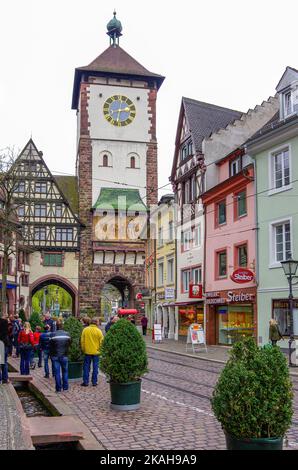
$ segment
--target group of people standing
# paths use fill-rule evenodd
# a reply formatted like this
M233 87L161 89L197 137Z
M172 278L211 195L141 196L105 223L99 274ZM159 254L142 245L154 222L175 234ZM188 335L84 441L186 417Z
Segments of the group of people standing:
M30 367L33 369L36 365L34 360L35 352L38 354L38 367L42 367L42 360L44 363L44 378L50 378L50 368L49 364L51 361L51 371L52 375L55 379L55 384L56 392L67 391L69 387L68 372L68 353L71 342L71 338L68 332L63 330L63 324L62 320L54 321L51 317L50 313L46 313L43 319L43 332L41 326L36 326L35 331L32 331L30 323L27 321L23 324L17 315L13 320L18 326L13 328L13 342L11 346L11 335L10 324L13 319L0 318L0 341L4 343L5 356L2 364L0 368L0 382L4 383L8 383L8 355L12 353L13 345L15 348L15 357L20 357L20 371L21 375L29 375ZM97 386L98 382L98 377L101 345L104 337L99 325L98 319L83 318L82 322L84 326L80 340L81 349L84 355L83 372L83 381L80 386L87 387L89 384L89 379L92 365L92 373L91 380L92 386ZM105 328L106 333L120 318L116 314L110 319ZM148 320L144 315L141 320L143 335L146 335L147 326ZM135 325L135 319L132 317L127 319Z

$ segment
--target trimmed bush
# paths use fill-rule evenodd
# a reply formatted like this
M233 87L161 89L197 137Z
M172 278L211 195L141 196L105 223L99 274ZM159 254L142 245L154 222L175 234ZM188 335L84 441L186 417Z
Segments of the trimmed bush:
M108 331L104 339L101 352L102 356L101 361L101 369L109 378L112 383L126 383L135 381L140 379L142 375L148 372L148 362L145 342L139 332L133 324L125 319L119 319Z
M289 374L286 358L277 346L266 345L262 349L256 345L253 338L247 338L235 344L232 349L230 358L222 371L214 391L211 401L213 412L225 431L236 438L258 438L283 437L290 426L293 413L292 403L293 399L292 385Z
M23 322L27 321L24 309L20 309L18 313L19 317L20 319L21 317L22 322Z
M70 362L81 362L83 359L83 354L81 350L80 344L80 340L83 329L83 325L81 323L76 317L70 316L64 323L63 329L68 332L71 338L71 344L69 350L68 356Z
M43 323L41 315L37 312L33 312L30 317L29 322L31 326L32 331L34 332L36 328L36 326L40 326L43 332L44 328L44 323Z

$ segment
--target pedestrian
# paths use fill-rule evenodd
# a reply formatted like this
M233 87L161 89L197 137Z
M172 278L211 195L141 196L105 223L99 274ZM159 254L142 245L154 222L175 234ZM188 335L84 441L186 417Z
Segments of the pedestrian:
M92 318L89 326L83 329L81 337L81 349L84 354L83 375L83 383L80 385L86 387L89 385L89 379L91 364L92 362L92 385L97 387L98 379L98 374L100 357L100 352L101 346L103 339L103 335L101 331L98 326L98 321L96 318Z
M13 315L10 315L8 318L8 337L9 341L8 346L8 356L12 356L13 346L13 319L14 319Z
M31 327L29 322L24 322L24 329L20 331L18 339L19 346L21 359L20 364L20 369L21 375L29 375L30 360L32 352L34 345L34 337L32 332Z
M19 348L18 337L20 332L22 328L22 320L20 319L18 314L16 314L14 318L13 325L13 345L15 348L15 357L19 358Z
M44 371L45 375L44 376L45 378L49 378L49 364L48 364L50 356L49 348L50 340L52 334L50 330L50 326L49 325L45 325L45 330L40 336L40 343L41 354L43 355L44 363ZM52 375L54 378L54 373L53 362L52 365Z
M274 319L270 319L269 324L269 338L273 346L276 346L278 340L284 339L279 329L278 322Z
M148 319L145 315L144 313L141 319L141 322L143 334L145 337L147 332Z
M90 320L92 320L88 317L83 317L81 320L82 323L84 328L88 327L90 324Z
M41 331L41 327L37 325L33 334L34 340L34 347L31 356L30 367L34 370L36 365L35 362L34 358L36 351L38 355L38 367L41 368L42 366L42 354L40 346L40 339Z
M68 352L71 340L69 333L63 330L63 324L60 319L57 323L57 330L53 332L50 338L49 346L50 356L52 360L53 364L55 379L56 392L61 392L62 389L67 392L68 388ZM62 381L61 378L61 372L62 374Z
M50 331L52 332L56 331L56 323L51 317L50 311L49 313L48 311L45 315L44 321L44 325L49 325L50 327Z
M0 345L2 345L2 351L4 355L1 360L0 363L0 383L1 381L3 385L4 384L8 383L8 359L9 341L8 322L7 318L0 318Z
M114 316L112 316L105 326L105 332L107 333L111 326L112 326L113 322Z

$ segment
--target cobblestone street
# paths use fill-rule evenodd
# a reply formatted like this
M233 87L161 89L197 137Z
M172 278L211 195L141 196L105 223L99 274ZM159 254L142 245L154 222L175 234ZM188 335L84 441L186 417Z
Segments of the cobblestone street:
M210 404L210 398L219 373L224 365L209 361L204 361L194 358L176 355L167 352L148 349L150 372L144 377L142 387L142 404L139 410L132 412L118 412L110 410L110 397L109 386L106 382L105 377L101 374L99 386L84 388L80 386L80 381L72 382L68 392L58 395L86 425L96 438L108 450L134 449L185 450L225 449L225 438L220 426L213 415ZM293 382L296 395L295 415L293 419L293 424L287 436L288 444L285 449L298 449L298 407L297 402L298 378L293 376ZM53 379L43 379L43 369L36 369L32 375L40 380L48 388L54 389ZM18 367L18 362L13 358L12 364Z

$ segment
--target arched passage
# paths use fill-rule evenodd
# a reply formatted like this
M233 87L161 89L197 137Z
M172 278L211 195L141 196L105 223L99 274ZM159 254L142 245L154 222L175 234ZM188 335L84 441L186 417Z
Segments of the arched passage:
M33 282L30 287L30 299L32 299L33 295L41 289L49 285L55 285L64 289L71 296L72 300L72 314L77 317L78 311L78 291L76 287L66 279L61 276L55 275L49 275L40 278Z
M110 313L116 313L112 311L113 305L119 307L134 308L134 287L130 281L126 278L120 275L116 275L106 280L106 281L100 293L101 303L101 310L104 299L111 304Z

